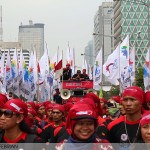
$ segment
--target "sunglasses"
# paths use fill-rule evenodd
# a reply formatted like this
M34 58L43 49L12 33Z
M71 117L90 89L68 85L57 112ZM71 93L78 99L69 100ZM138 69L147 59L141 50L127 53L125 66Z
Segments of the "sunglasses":
M14 112L10 110L6 110L4 111L0 110L0 118L3 114L6 118L10 118L14 115L17 115L13 113Z

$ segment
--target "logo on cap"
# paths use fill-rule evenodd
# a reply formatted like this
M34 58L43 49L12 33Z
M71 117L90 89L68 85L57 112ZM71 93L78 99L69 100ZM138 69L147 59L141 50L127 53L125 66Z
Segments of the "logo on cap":
M9 104L16 109L18 111L20 111L21 108L16 105L17 104L11 103Z

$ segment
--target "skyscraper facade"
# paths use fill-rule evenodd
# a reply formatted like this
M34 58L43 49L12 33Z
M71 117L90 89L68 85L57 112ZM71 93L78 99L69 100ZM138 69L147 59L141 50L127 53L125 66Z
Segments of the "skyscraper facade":
M149 0L144 0L140 1L140 0L135 1L131 0L125 1L127 0L123 0L119 1L116 1L114 4L114 31L115 41L114 43L115 47L116 47L118 43L126 37L126 35L129 35L130 39L130 49L134 46L136 51L136 55L135 57L136 63L136 67L142 67L145 59L145 55L147 51L149 43L150 34L149 25L150 16L149 15L150 4Z
M103 2L101 6L99 6L99 8L96 14L95 13L94 22L94 34L93 32L94 38L94 46L95 54L96 56L101 48L103 49L103 61L105 62L108 56L114 49L113 42L114 44L114 38L113 36L114 32L113 15L114 14L113 7L113 2Z
M39 59L43 54L44 50L44 24L40 23L37 23L33 24L33 23L30 19L29 24L30 25L22 25L22 24L19 26L18 41L21 43L23 51L24 50L28 50L29 52L33 50L35 50L37 54L37 58Z
M91 39L91 42L90 40L85 48L84 52L85 56L84 56L88 66L93 66L94 64L95 54L94 56L93 49L93 42Z

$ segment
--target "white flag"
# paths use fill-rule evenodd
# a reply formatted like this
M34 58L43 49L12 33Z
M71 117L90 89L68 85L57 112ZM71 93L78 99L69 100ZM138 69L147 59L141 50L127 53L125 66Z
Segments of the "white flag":
M0 79L3 79L4 77L4 66L5 54L3 53L1 57L0 64Z
M114 49L113 53L108 56L107 60L103 66L103 73L108 79L108 81L115 85L119 85L118 78L119 80L119 69L120 63L119 65L120 61L119 59L120 47L120 43L115 50Z
M130 78L128 70L129 65L128 61L129 63L129 36L127 35L125 39L124 39L120 45L120 79L122 87L123 90L129 86L130 86Z
M150 48L147 52L144 66L143 74L144 78L144 82L145 92L149 90L150 90Z
M100 89L100 85L102 81L102 48L101 48L97 56L96 57L96 58L93 70L93 78L94 88L95 90L99 90Z
M130 75L130 77L131 85L132 85L134 81L135 83L135 47L133 47L130 53L129 62L129 66L128 71Z

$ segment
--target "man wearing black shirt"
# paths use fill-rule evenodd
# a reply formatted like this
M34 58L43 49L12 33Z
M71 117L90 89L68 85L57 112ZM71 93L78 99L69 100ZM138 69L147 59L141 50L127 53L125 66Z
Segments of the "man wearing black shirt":
M70 64L68 64L70 63L66 64L66 68L64 68L63 73L63 77L62 75L61 80L63 79L64 80L70 80L71 79L72 69L70 68Z
M120 143L119 148L119 149L123 148L128 145L128 147L131 143L135 143L139 142L137 140L140 129L139 123L141 118L141 112L142 104L144 100L144 94L143 90L139 87L135 86L132 86L125 89L122 95L123 100L122 103L124 108L126 112L126 115L119 118L111 122L108 126L109 133L108 134L108 140L112 143ZM115 149L117 149L116 147Z
M79 81L84 80L84 75L80 73L82 72L79 70L77 70L77 73L73 75L72 79L75 80Z
M58 88L54 90L57 92L55 93L53 98L56 103L58 104L62 104L62 99L60 95L59 89Z

